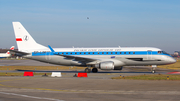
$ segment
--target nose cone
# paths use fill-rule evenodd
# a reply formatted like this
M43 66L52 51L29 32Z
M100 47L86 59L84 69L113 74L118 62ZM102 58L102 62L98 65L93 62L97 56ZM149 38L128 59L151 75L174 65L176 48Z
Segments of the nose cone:
M172 58L169 59L171 63L176 63L176 59Z

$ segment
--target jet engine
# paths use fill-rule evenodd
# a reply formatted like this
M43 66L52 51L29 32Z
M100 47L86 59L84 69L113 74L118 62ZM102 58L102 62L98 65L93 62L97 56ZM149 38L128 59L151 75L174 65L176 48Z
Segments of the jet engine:
M103 70L114 70L114 62L110 61L105 61L107 62L102 62L98 64L95 64L95 68L99 68Z

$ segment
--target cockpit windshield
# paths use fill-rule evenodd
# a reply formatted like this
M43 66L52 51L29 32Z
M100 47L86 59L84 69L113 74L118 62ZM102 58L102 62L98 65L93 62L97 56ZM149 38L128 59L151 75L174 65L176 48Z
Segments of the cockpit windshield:
M164 54L166 54L170 55L170 54L164 51L161 52Z
M158 51L158 54L165 54L170 55L170 54L164 51Z

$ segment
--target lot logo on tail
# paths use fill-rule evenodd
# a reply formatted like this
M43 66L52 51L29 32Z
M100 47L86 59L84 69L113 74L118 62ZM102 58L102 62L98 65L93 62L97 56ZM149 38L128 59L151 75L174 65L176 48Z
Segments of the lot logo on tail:
M25 40L23 41L28 41L29 39L30 38L26 35L26 37L25 35L23 39Z

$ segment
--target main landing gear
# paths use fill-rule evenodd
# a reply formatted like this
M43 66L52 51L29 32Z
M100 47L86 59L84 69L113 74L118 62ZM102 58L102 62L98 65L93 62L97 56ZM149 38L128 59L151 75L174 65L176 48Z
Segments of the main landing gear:
M92 71L93 73L97 73L98 71L98 69L97 68L93 68Z
M87 68L85 70L86 73L90 73L91 71L91 69Z
M154 75L155 71L155 70L157 66L155 65L150 66L152 67L151 71Z
M155 70L150 71L154 74L155 72Z
M87 73L90 73L91 71L91 69L89 67L85 69L86 74ZM93 68L92 71L93 73L97 73L98 71L98 69L97 68Z

